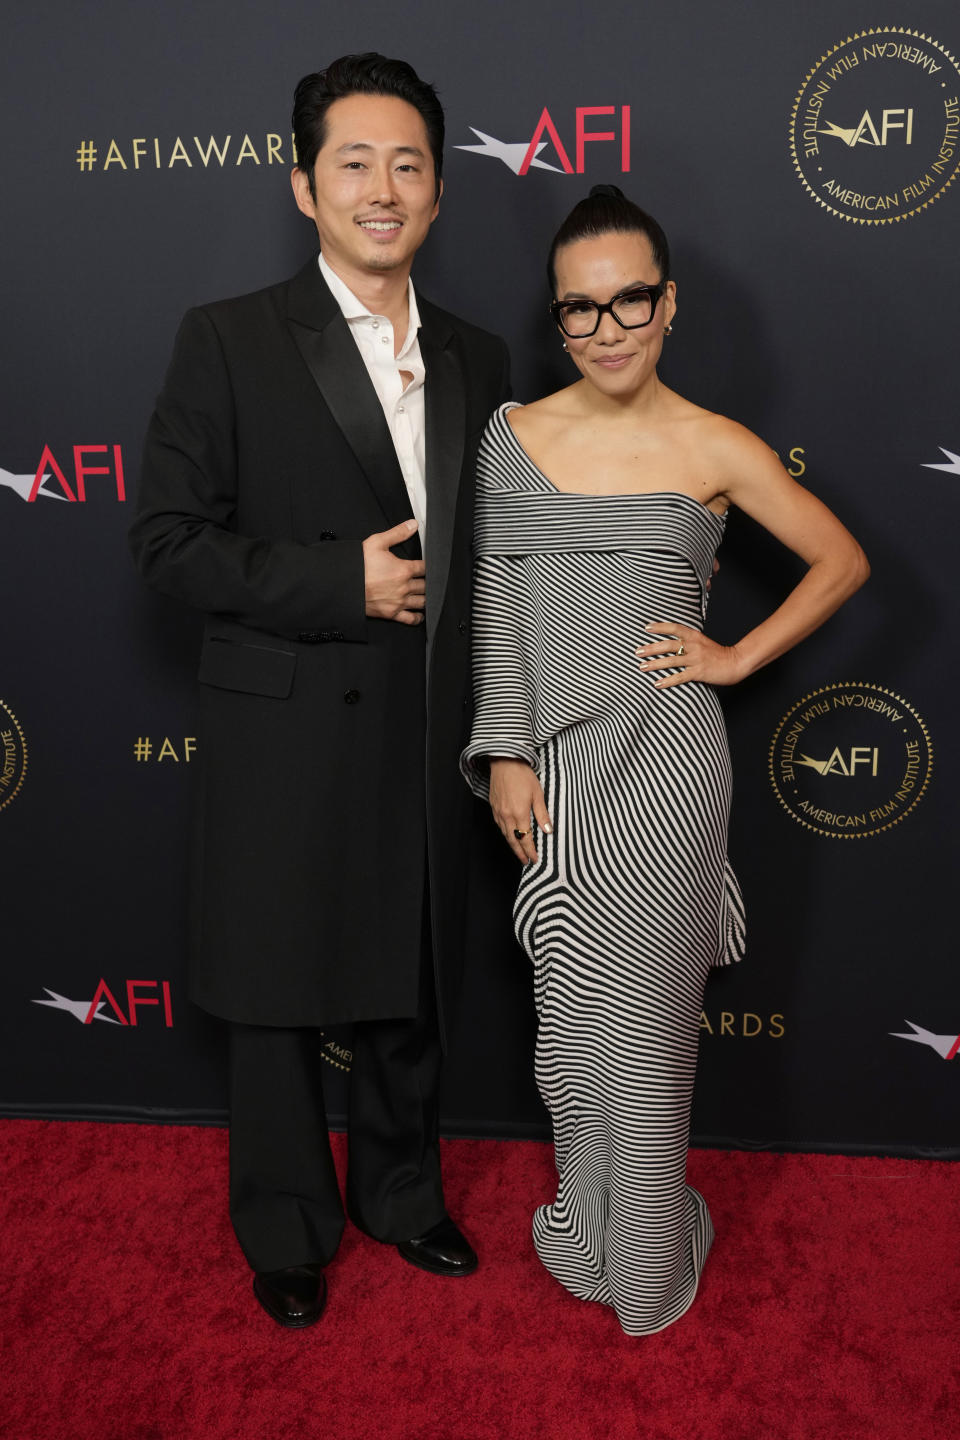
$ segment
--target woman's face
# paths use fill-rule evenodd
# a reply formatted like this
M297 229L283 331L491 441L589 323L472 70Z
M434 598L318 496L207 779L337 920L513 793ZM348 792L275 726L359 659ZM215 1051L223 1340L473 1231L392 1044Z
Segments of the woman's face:
M636 329L624 329L610 313L602 314L597 332L583 339L562 335L571 358L585 379L606 395L629 397L654 375L663 342L663 331L675 313L675 285L671 280L656 305L651 323ZM636 285L656 285L661 279L647 235L613 232L571 243L560 250L555 259L558 300L587 299L603 304Z

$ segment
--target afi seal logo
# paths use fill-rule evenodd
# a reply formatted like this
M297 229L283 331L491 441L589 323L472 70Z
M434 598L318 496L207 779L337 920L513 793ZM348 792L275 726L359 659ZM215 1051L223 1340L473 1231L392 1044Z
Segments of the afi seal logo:
M769 773L778 801L799 824L829 838L863 838L883 832L904 819L918 803L929 782L933 752L925 724L906 700L877 685L862 682L832 684L804 697L781 720L770 746Z
M321 1053L322 1059L335 1068L347 1073L351 1072L353 1055L352 1049L341 1040L331 1035L326 1031L321 1031L324 1041Z
M27 771L27 748L23 731L9 707L0 698L0 810L4 809L13 799L21 788Z
M927 208L952 182L960 168L960 66L944 46L930 37L902 27L882 27L856 33L828 51L807 75L795 102L790 123L790 147L795 168L809 195L833 215L858 224L875 225L896 223Z

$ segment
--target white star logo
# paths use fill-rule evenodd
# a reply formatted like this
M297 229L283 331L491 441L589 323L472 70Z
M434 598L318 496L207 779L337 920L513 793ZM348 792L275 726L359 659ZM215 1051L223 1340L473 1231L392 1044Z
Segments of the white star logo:
M930 468L954 474L960 475L960 455L955 454L944 447L939 446L941 453L948 457L948 463L924 463L923 468Z
M906 1019L908 1025L913 1033L907 1033L889 1032L893 1038L901 1038L930 1046L944 1059L953 1059L960 1050L960 1036L934 1034Z
M0 487L5 486L14 490L23 500L27 501L35 483L35 474L19 475L0 469ZM66 501L68 496L45 488L46 484L51 478L50 473L44 473L36 495Z
M65 1011L73 1015L82 1023L86 1023L86 1018L90 1011L91 1001L76 1001L70 1000L58 994L47 987L42 987L49 999L33 1000L31 1003ZM98 1004L93 1019L119 1025L119 1021L101 1013L106 1002L102 1000Z
M467 127L484 143L477 145L460 145L453 148L484 155L499 159L511 169L514 174L518 176L529 147L529 142L502 142L474 127ZM539 168L557 173L565 173L560 169L536 158L531 158L530 165L534 168ZM539 141L536 147L535 157L545 148L547 141Z

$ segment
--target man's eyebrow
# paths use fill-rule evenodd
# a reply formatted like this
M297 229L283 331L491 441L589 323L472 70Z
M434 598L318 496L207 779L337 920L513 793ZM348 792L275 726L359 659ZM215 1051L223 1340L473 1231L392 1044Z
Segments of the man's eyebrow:
M338 148L337 154L344 154L359 151L370 152L377 148L368 142L348 142ZM398 145L393 147L392 154L409 154L424 159L424 153L419 147L408 145Z

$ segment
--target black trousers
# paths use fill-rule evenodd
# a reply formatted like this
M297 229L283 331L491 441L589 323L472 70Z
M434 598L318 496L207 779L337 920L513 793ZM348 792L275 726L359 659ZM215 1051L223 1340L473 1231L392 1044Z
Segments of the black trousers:
M230 1025L230 1215L240 1245L253 1270L270 1271L306 1263L328 1264L338 1246L346 1222L329 1143L322 1079L323 1032L315 1028L289 1028ZM349 1095L346 1212L357 1226L378 1240L395 1243L422 1234L445 1214L440 1172L438 1096L441 1052L436 1016L431 955L422 965L419 1015L414 1019L360 1022L355 1025Z

